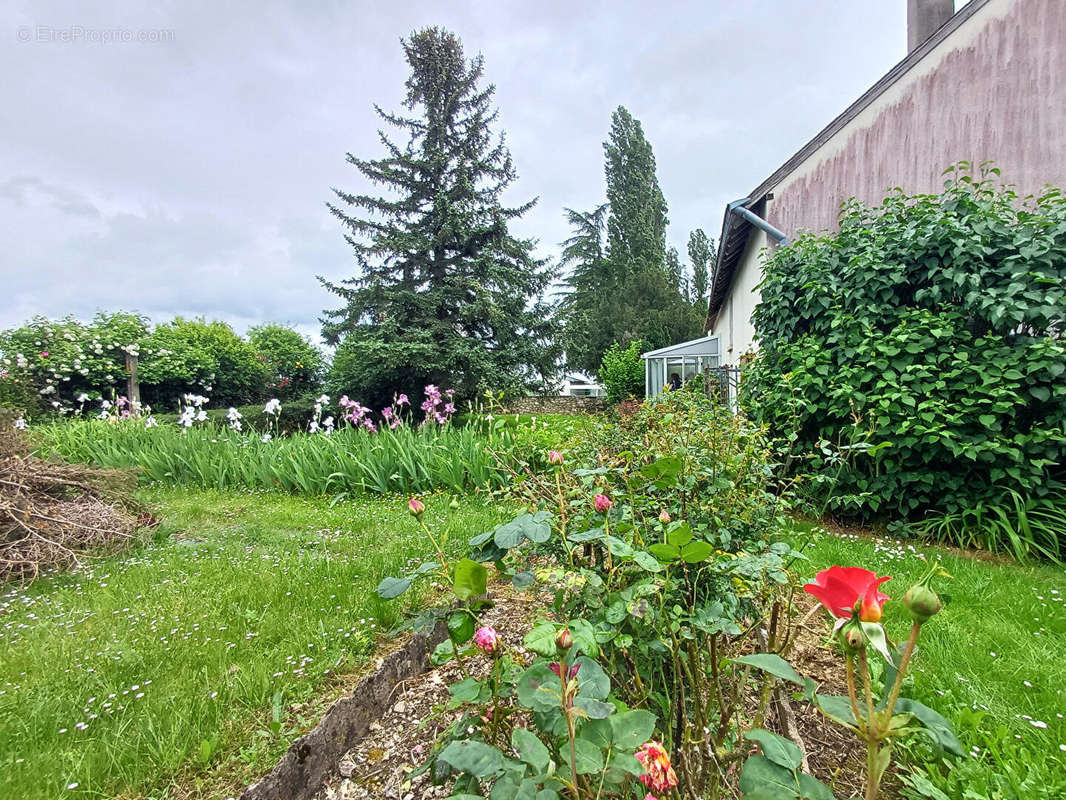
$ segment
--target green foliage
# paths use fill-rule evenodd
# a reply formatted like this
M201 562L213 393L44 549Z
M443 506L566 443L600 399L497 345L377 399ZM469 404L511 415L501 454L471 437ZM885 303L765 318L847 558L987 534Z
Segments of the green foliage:
M1035 499L1061 490L1066 452L1066 345L1061 338L1066 297L1066 199L1055 189L1021 204L1012 192L959 173L940 195L894 195L872 210L853 202L845 206L838 235L804 236L767 259L761 302L753 315L761 352L742 382L746 404L756 420L766 423L784 444L790 470L837 479L835 506L853 513L887 512L906 516L932 509L953 514L981 502L996 504L1010 492ZM834 448L849 451L843 462L834 458Z
M606 191L610 212L607 221L607 253L613 267L627 275L646 270L663 270L665 266L666 248L667 205L657 180L655 158L650 144L644 134L640 121L634 118L626 108L619 106L612 115L610 135L604 144Z
M687 251L692 264L693 278L693 299L703 311L709 286L709 267L716 257L716 250L714 240L709 238L701 228L697 228L690 233L687 246Z
M702 313L689 302L681 285L682 270L676 251L669 257L666 248L667 207L656 176L654 155L640 124L625 108L620 107L613 113L610 135L604 146L608 203L587 214L566 209L574 235L563 243L563 264L572 268L567 284L569 292L560 305L567 364L590 373L598 368L604 354L611 343L641 339L652 349L694 338L703 329Z
M946 718L968 756L963 759L945 759L928 736L897 742L903 784L915 787L899 793L908 800L1052 800L1066 795L1066 753L1058 747L1066 741L1066 720L1057 717L1066 678L1066 619L1062 567L1041 564L1021 565L928 546L910 545L852 530L839 537L806 522L796 532L795 541L810 558L809 575L834 564L860 564L894 577L883 588L894 600L885 604L883 622L891 640L904 641L912 620L899 599L937 557L953 578L944 586L944 608L922 633L912 683L905 683L905 693Z
M642 398L645 390L645 365L641 356L643 341L632 341L624 348L617 343L612 344L604 354L598 373L599 381L606 389L608 402L616 403L629 397Z
M799 555L775 538L782 520L780 503L768 492L770 451L759 430L696 393L676 392L639 406L634 414L601 428L581 469L555 465L553 479L538 481L531 475L515 487L526 504L555 508L553 535L543 544L529 546L535 553L553 555L554 566L536 570L537 579L555 592L553 610L570 626L575 648L597 653L609 675L625 674L628 679L614 690L627 707L653 710L662 722L662 734L687 793L712 796L722 773L705 769L700 747L712 747L730 763L748 752L732 722L739 699L759 690L749 668L726 665L730 656L741 656L735 636L759 618L769 631L767 642L756 650L771 655L780 644L778 625L784 623L790 577L785 564ZM539 625L525 641L527 648L543 653L551 646L553 629ZM526 568L524 547L510 548L506 562L515 574ZM709 731L710 740L696 746L677 733L687 730ZM597 512L592 498L601 493L613 503L607 513Z
M273 492L211 491L155 486L137 494L162 523L154 536L125 554L93 558L86 569L42 577L27 586L5 584L3 655L0 659L0 752L18 755L0 773L0 798L50 800L68 795L88 798L163 797L192 782L202 797L223 798L272 770L296 736L318 723L338 678L371 670L379 637L401 620L405 607L426 602L429 586L392 603L380 600L372 590L383 575L403 569L406 559L426 553L424 538L402 503L373 497L352 497L335 504L329 498ZM460 541L467 531L491 527L499 520L496 507L466 496L460 509L435 508L440 532Z
M1059 562L1066 558L1066 503L1060 494L1042 498L1024 497L1014 490L1007 490L999 502L979 500L971 506L956 512L932 514L918 521L900 527L909 535L970 549L981 549L1008 555L1019 561L1025 561L1035 556Z
M447 384L469 399L487 387L519 391L542 383L555 372L554 322L541 298L552 278L544 263L533 258L533 241L514 238L507 227L531 208L533 201L513 208L502 205L502 194L518 178L503 138L494 134L493 87L482 88L482 57L467 60L457 36L438 28L424 28L401 43L411 71L404 105L410 116L377 111L387 125L409 136L407 143L395 144L382 133L387 156L373 161L348 156L365 180L389 188L390 197L378 197L335 191L339 202L329 208L345 227L346 238L353 247L360 273L339 283L321 282L344 302L341 308L327 312L323 332L328 343L341 345L329 382L333 392L354 394L378 406L390 402L394 393L418 394L424 384Z
M509 456L511 439L506 429L482 431L475 427L441 427L384 429L378 433L345 427L330 435L301 433L264 441L253 431L238 433L212 423L184 430L173 424L146 429L142 420L110 423L98 420L71 420L34 428L40 452L103 466L137 468L145 479L169 485L217 488L277 490L312 494L421 492L443 487L458 493L472 487L496 487L508 479L490 448L498 448L504 459ZM253 407L242 422L265 418L262 407Z
M176 408L180 397L186 393L209 394L214 405L239 405L263 399L266 389L267 370L253 347L223 323L178 318L151 329L147 318L129 312L99 313L88 324L70 317L54 321L39 316L22 326L0 333L0 384L0 404L6 402L32 411L87 412L95 408L85 402L127 394L126 354L137 355L142 402L161 410ZM84 394L89 401L77 400Z
M266 324L252 327L248 332L249 343L265 367L268 374L266 388L270 395L284 401L302 395L310 395L318 392L325 368L325 360L321 351L305 337L289 327L277 324Z
M0 370L0 409L9 409L18 413L25 418L32 419L40 414L40 399L34 388L33 382L20 372L6 371Z
M251 345L236 334L227 324L217 321L177 319L158 325L145 341L145 353L155 355L138 368L142 382L142 401L154 407L171 408L182 393L201 387L216 406L240 405L265 398L267 370Z
M119 312L111 314L99 313L87 324L70 317L55 321L37 316L21 327L0 332L0 368L7 373L0 381L0 396L22 401L27 412L77 407L76 398L83 393L93 398L125 393L126 353L138 351L148 332L148 319L129 313Z

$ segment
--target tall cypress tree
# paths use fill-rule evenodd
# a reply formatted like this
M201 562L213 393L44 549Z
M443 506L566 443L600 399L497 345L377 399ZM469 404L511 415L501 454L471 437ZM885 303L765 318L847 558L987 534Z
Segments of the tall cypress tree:
M709 238L700 227L690 232L687 248L688 255L692 264L695 301L704 301L708 293L709 266L716 256L714 240Z
M604 144L607 196L610 212L607 224L608 240L608 254L618 278L623 280L636 273L664 268L666 253L667 204L657 181L655 158L650 144L644 135L641 123L620 105L613 114L609 138Z
M614 341L624 345L639 339L650 349L696 337L702 328L702 319L683 295L682 268L676 250L669 254L666 247L667 205L657 180L654 154L640 123L622 106L613 113L609 136L604 146L607 191L606 252L595 270L577 265L569 284L571 295L562 303L567 363L593 374L598 368L604 352ZM583 219L570 217L576 236L564 243L593 240ZM586 280L593 273L598 279Z
M676 248L671 247L666 251L665 268L671 285L683 296L687 296L685 289L685 280L684 270L680 260L679 254Z
M514 238L507 225L528 211L536 200L514 207L503 206L500 194L518 177L502 135L492 132L498 113L492 106L494 86L482 87L483 58L466 59L458 36L433 26L415 32L401 44L411 70L403 112L389 113L375 106L378 115L390 127L406 135L406 144L396 144L384 130L378 133L386 152L381 159L367 160L348 154L347 158L368 180L388 190L388 197L333 190L339 201L327 206L342 223L356 259L358 274L339 283L318 279L345 304L323 314L323 335L328 342L340 345L331 382L335 390L346 390L370 402L388 401L394 392L417 392L424 383L444 384L470 396L481 388L516 389L542 382L553 373L558 353L552 343L554 328L542 296L552 277L544 262L532 257L533 241Z

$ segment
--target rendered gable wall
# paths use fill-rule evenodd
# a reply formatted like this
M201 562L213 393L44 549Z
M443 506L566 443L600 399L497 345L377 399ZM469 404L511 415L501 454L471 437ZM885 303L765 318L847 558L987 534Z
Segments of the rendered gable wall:
M840 203L853 196L869 204L878 204L896 185L908 193L939 192L944 182L943 169L961 160L994 162L1021 195L1036 193L1049 183L1066 189L1066 0L990 0L973 15L769 190L775 198L766 202L765 218L792 237L801 232L835 228ZM754 287L761 281L760 250L766 246L766 237L756 232L751 236L729 294L711 332L723 337L723 361L733 363L756 345L749 315L759 299Z

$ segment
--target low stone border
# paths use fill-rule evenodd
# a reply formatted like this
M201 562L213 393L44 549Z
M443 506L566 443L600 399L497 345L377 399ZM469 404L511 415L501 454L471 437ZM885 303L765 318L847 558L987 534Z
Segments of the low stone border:
M336 701L311 732L295 741L272 772L245 790L239 800L308 800L318 791L327 775L335 772L337 762L369 729L371 723L382 717L388 708L397 684L421 674L429 667L429 654L434 647L446 638L447 632L443 623L438 623L431 633L414 635L407 644L385 657L377 670L359 683L351 694Z
M579 396L537 396L531 397L514 398L504 403L504 409L506 413L524 414L544 414L548 413L561 414L593 414L605 411L609 403L603 398Z

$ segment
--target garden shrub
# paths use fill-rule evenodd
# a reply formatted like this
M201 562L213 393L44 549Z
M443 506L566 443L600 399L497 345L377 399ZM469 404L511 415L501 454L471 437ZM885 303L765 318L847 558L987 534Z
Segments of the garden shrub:
M678 780L687 796L718 796L723 776L752 749L742 732L764 724L775 678L755 673L736 659L756 650L775 664L791 643L787 629L795 583L786 566L800 555L776 539L784 520L782 505L770 491L769 446L760 429L694 392L671 392L639 407L633 414L593 432L593 457L585 459L577 443L545 455L550 470L517 475L511 489L529 510L510 522L470 540L469 563L492 563L519 588L538 583L554 595L549 618L534 626L523 644L541 657L519 668L495 669L485 681L470 678L452 687L453 704L470 712L450 730L430 765L436 774L462 773L453 791L481 795L483 778L532 783L576 797L622 794L627 774L665 795ZM507 757L525 759L526 744L507 740L497 723L502 709L506 715L521 707L534 710L532 732L558 760L560 781L535 773L508 777ZM451 636L435 653L436 660L496 652L484 646L492 635L475 636L476 601L459 610L442 608ZM384 597L394 597L419 579L459 584L459 569L429 562L405 577L385 579L378 591ZM617 710L642 711L639 734L633 731L615 771L602 754L633 720L628 717L606 725L598 720L613 719ZM568 774L569 752L589 754L584 781ZM638 747L658 765L635 770L627 757ZM469 754L476 752L498 765L481 774ZM574 681L548 678L572 667L580 666ZM583 712L569 715L567 701L572 698ZM593 695L584 672L599 688ZM678 775L671 780L670 757Z
M272 397L276 397L284 402L301 395L317 394L320 390L325 364L323 354L313 343L293 329L280 324L267 324L251 327L248 332L249 342L268 372L267 390Z
M127 351L136 352L148 329L148 319L125 311L109 314L98 313L88 324L69 317L57 321L36 316L23 326L0 332L0 373L0 403L22 399L26 413L72 406L83 392L91 397L125 392Z
M183 393L200 387L215 406L241 405L265 399L268 371L250 343L240 337L226 324L220 321L188 320L179 317L171 322L160 324L145 341L145 364L140 368L143 401L159 409L175 407L177 400Z
M151 328L148 318L127 312L99 313L88 324L71 317L55 321L37 316L24 325L0 332L0 403L24 408L27 413L47 411L64 413L77 412L83 405L82 396L95 401L102 397L113 399L127 392L126 354L138 355L138 377L143 402L161 411L176 408L181 395L189 392L211 395L211 404L227 406L253 403L265 398L268 371L253 347L224 323L177 319Z
M1012 492L1035 498L1061 491L1066 451L1066 342L1061 337L1066 299L1066 200L1057 188L1021 202L1010 189L992 186L987 168L978 181L963 173L961 164L940 195L907 196L898 192L873 209L852 201L843 208L839 233L802 236L767 259L761 301L753 316L761 351L743 380L743 401L753 418L768 425L783 447L787 468L835 486L835 507L865 515L878 511L913 516L925 511L956 512L983 501L994 503Z
M643 397L645 389L645 366L640 354L643 344L640 340L631 342L624 348L617 342L611 345L604 354L598 373L599 381L605 388L609 403L617 403L629 397Z

